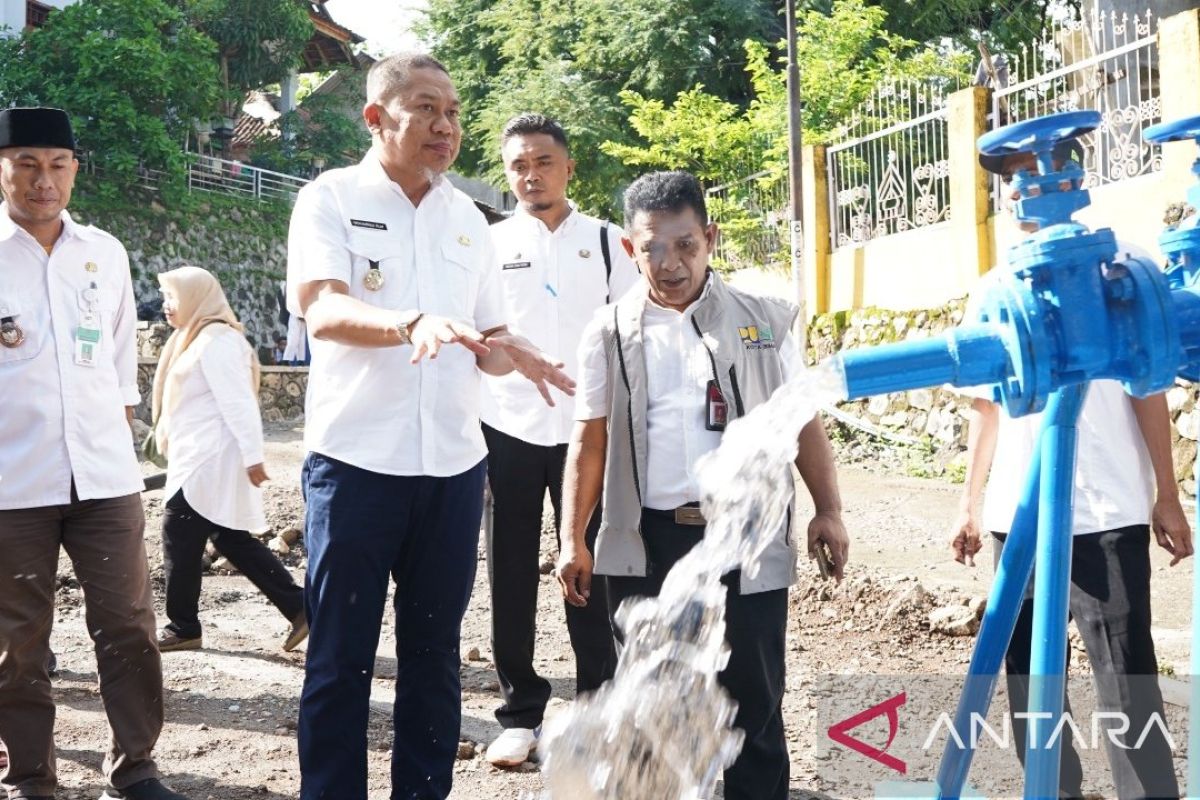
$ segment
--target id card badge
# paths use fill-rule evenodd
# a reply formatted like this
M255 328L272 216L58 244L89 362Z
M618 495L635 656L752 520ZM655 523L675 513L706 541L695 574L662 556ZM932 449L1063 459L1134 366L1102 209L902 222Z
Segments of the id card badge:
M724 431L727 423L727 404L716 381L709 379L706 389L706 429L712 431Z
M93 312L88 312L82 315L80 323L75 334L75 364L82 366L92 367L96 365L101 335L101 330L98 316Z

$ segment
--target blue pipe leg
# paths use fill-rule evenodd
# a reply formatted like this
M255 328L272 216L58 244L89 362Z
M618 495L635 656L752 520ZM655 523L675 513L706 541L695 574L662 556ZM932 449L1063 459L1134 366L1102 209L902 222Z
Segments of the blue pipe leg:
M1039 446L1042 454L1042 470L1035 578L1028 731L1025 778L1026 800L1055 800L1058 796L1062 734L1057 730L1063 715L1072 544L1073 498L1078 416L1087 392L1087 384L1058 389L1051 398L1058 397L1049 410Z
M1035 448L1027 473L1020 501L1000 558L954 720L954 729L965 744L970 742L973 720L987 718L1002 663L1010 642L1033 568L1038 520L1038 499L1041 470L1041 452ZM958 800L966 783L974 752L972 746L960 747L954 737L948 737L937 777L938 800Z

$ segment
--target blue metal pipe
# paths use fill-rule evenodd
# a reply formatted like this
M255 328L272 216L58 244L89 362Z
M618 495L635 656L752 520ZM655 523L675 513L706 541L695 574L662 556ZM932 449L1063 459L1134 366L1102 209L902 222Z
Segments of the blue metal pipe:
M845 351L835 356L840 362L847 380L848 398L852 399L879 394L940 385L946 383L963 387L996 383L1009 377L1010 367L1000 325L974 324L958 327L931 338Z
M1055 800L1058 796L1062 734L1055 732L1062 719L1064 701L1073 519L1073 497L1078 418L1087 390L1087 384L1059 388L1052 396L1040 445L1042 456L1042 474L1039 502L1040 509L1036 550L1037 566L1035 577L1028 730L1025 780L1026 800Z
M986 719L1004 657L1008 649L1033 568L1038 520L1038 501L1041 471L1041 451L1035 447L1030 463L1020 501L1002 551L954 720L954 729L963 742L969 741L969 732L977 719ZM938 800L958 800L966 783L974 753L971 746L960 748L954 737L948 737L937 777Z

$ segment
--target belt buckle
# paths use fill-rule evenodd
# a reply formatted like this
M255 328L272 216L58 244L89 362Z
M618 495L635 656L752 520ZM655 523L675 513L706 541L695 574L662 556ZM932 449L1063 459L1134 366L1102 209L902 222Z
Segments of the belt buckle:
M700 508L695 506L681 506L676 508L674 512L675 520L677 524L693 526L702 526L707 523Z

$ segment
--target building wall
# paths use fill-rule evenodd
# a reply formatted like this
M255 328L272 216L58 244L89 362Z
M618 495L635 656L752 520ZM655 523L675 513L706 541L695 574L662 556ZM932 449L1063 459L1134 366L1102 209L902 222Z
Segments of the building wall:
M25 28L26 12L26 0L0 0L0 33L7 35L19 34ZM77 0L39 0L45 5L60 9L72 4Z

